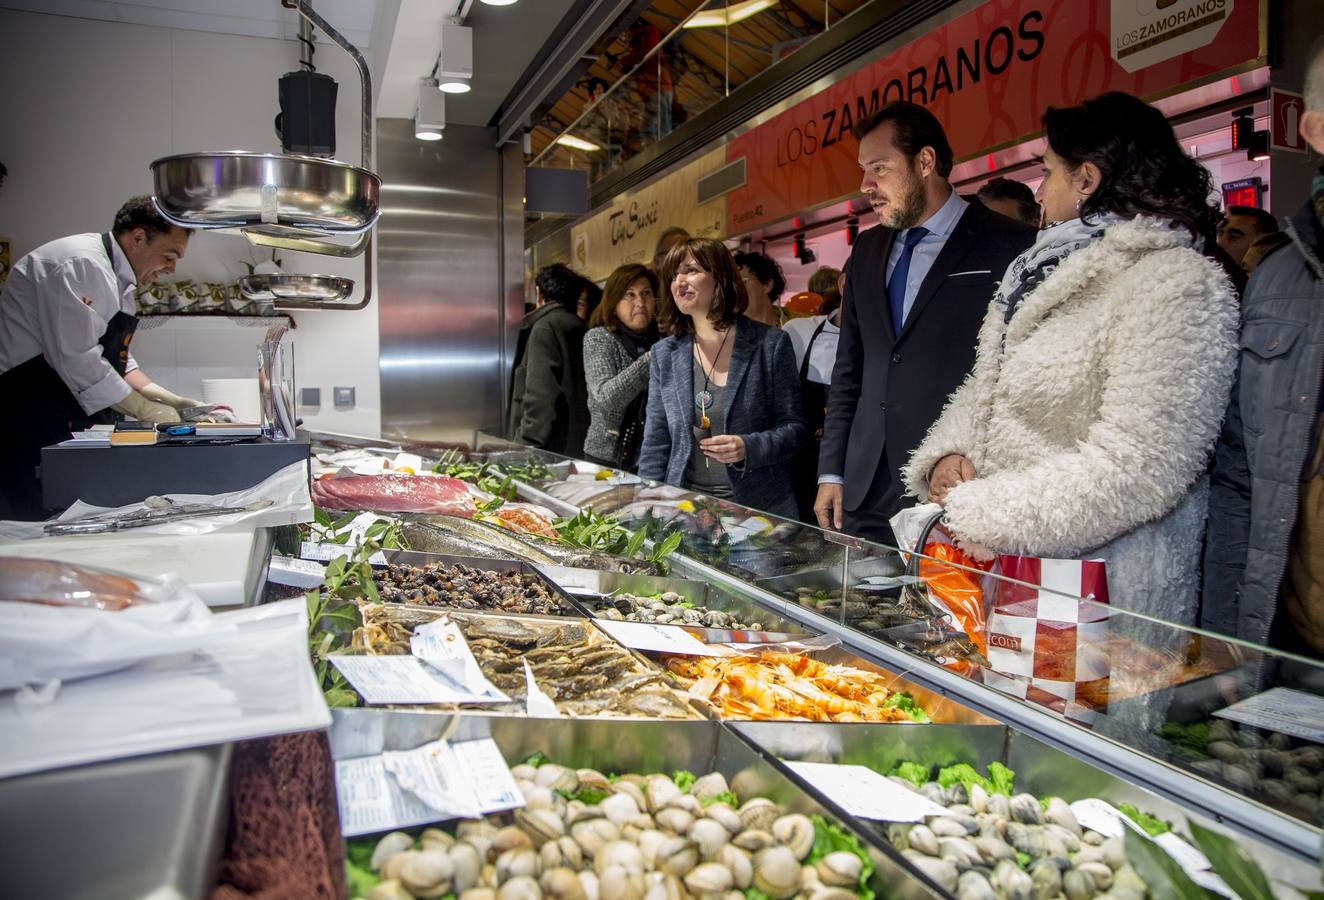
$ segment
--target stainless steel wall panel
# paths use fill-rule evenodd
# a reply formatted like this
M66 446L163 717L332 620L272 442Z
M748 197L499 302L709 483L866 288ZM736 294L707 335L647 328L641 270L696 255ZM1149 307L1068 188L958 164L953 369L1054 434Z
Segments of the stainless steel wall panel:
M526 290L525 255L523 245L524 223L523 191L524 187L524 163L521 145L516 142L505 144L500 152L502 186L503 192L501 238L502 270L501 313L503 320L501 332L500 403L502 423L506 421L509 384L519 327L525 310ZM494 433L505 433L499 429Z
M502 353L505 318L502 289L502 165L491 128L448 126L442 142L431 143L415 140L411 120L378 119L378 172L382 176L381 217L378 226L380 369L383 435L450 442L468 440L476 429L494 431L500 428L504 371Z

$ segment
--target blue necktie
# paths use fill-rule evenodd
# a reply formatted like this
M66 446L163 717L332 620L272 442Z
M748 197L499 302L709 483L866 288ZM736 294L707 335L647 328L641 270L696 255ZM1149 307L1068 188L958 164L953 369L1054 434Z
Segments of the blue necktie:
M909 269L914 248L929 232L925 227L917 226L908 230L905 236L903 248L886 286L888 300L894 336L900 335L904 323L905 317L904 302Z

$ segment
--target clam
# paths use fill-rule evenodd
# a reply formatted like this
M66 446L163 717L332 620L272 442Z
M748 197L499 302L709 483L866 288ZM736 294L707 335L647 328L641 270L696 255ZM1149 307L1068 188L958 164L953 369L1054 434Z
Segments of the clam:
M709 895L720 894L730 890L734 884L734 879L731 871L724 866L717 863L704 863L694 868L684 877L683 882L687 890L692 894L700 897Z
M423 850L413 855L402 865L398 879L402 887L418 898L434 898L441 897L451 892L454 867L445 849Z
M600 890L599 880L595 872L591 870L582 870L577 873L577 877L579 878L586 900L599 900Z
M972 784L969 790L969 804L976 813L983 813L988 811L988 806L989 794L980 784Z
M379 873L383 880L399 880L400 873L403 867L410 859L421 851L409 849L389 857L383 864Z
M811 893L824 887L817 869L813 865L802 864L801 868L802 884L802 894L807 893Z
M964 823L948 816L935 816L926 821L929 828L937 837L964 837L969 834Z
M578 823L571 827L571 836L580 847L584 855L589 858L593 858L600 849L607 844L620 838L620 830L613 823L606 819L595 819Z
M770 831L778 841L790 848L798 860L802 860L807 856L813 847L815 832L813 824L808 817L800 814L791 814L775 820Z
M964 784L957 782L946 789L946 801L944 805L956 805L968 803L969 796L968 792Z
M731 843L740 848L752 853L773 846L777 843L776 839L770 832L759 830L748 830L741 833L732 839Z
M653 815L653 819L658 828L676 835L683 835L687 833L695 821L695 817L685 810L674 807L667 807L658 811Z
M1105 892L1110 888L1113 882L1113 871L1105 864L1100 862L1079 864L1075 866L1075 870L1088 876L1092 881L1096 891L1100 893Z
M657 850L673 837L656 830L647 830L639 833L634 842L639 847L646 869L656 869L657 857Z
M539 848L549 841L554 841L565 835L565 826L560 816L551 809L543 808L527 809L517 810L514 816L516 824L530 837L533 847Z
M1063 874L1062 881L1062 890L1068 900L1090 900L1096 893L1094 882L1089 875L1077 869L1070 869Z
M539 848L538 854L541 870L545 871L559 867L571 867L571 861L566 858L565 849L562 843L563 838L552 841L548 841ZM578 846L571 838L568 843L578 850Z
M539 880L539 884L544 896L564 900L586 900L584 890L576 872L568 868L562 867L557 867L544 872Z
M496 900L496 892L490 888L470 888L459 893L458 900Z
M937 804L945 807L947 804L947 798L945 789L940 785L935 782L927 782L919 787L918 792L923 796Z
M749 853L727 843L718 852L715 861L724 866L731 872L735 888L742 891L748 889L752 883L753 875L753 867L752 858Z
M658 774L650 777L644 790L647 811L654 813L666 807L683 793L670 777Z
M1101 861L1114 870L1118 870L1125 865L1126 859L1124 842L1122 838L1112 838L1105 841L1099 848L1101 852Z
M1072 859L1073 864L1078 865L1085 863L1094 862L1098 863L1104 861L1102 845L1097 847L1091 846L1085 846L1075 853Z
M542 892L538 882L531 877L525 876L520 876L511 879L501 885L496 895L497 900L541 900Z
M453 844L447 851L454 870L452 878L453 888L455 892L459 893L476 886L482 869L482 860L476 848L465 842Z
M638 872L630 872L619 866L612 866L599 873L598 879L600 900L642 900L644 889L643 874Z
M1060 895L1063 887L1062 871L1054 859L1048 858L1033 861L1028 870L1033 887L1034 900L1052 900Z
M911 828L907 836L907 840L910 847L928 856L935 857L939 856L939 847L938 838L931 828L925 825L917 824Z
M669 837L657 848L655 868L666 874L682 878L700 863L699 850L693 842L683 837Z
M1044 811L1039 802L1032 794L1019 794L1012 797L1009 802L1010 817L1015 821L1027 824L1042 824L1045 820Z
M1074 853L1082 848L1078 832L1073 832L1067 828L1049 821L1044 827L1046 834L1050 835L1060 841L1068 853Z
M987 878L977 870L972 869L961 873L958 879L957 895L959 900L997 900L997 896Z
M753 886L775 900L786 900L799 892L802 882L799 860L790 848L782 846L774 846L758 851L753 858Z
M719 802L709 805L704 811L704 816L719 823L728 831L729 835L736 835L745 828L738 812L725 803Z
M1123 864L1114 873L1114 878L1111 890L1115 895L1120 892L1139 893L1142 897L1148 889L1145 883L1134 869L1128 864Z
M960 871L969 867L983 865L984 860L977 847L968 838L960 837L939 837L940 856L954 863Z
M534 784L520 789L524 797L526 809L554 809L556 800L559 795L555 794L550 788Z
M594 867L601 879L605 871L610 868L620 868L629 873L641 873L645 870L643 856L637 845L623 840L617 840L606 843L594 857Z
M622 825L637 816L642 811L631 795L627 793L616 793L602 801L597 807L601 814L618 826Z
M744 830L749 831L769 831L774 821L781 815L778 806L771 801L761 797L752 799L743 804L738 811Z
M809 892L807 900L858 900L858 896L854 891L841 888L829 887L821 887Z
M818 861L815 867L819 879L824 885L844 887L851 887L857 885L863 870L863 861L851 852L839 851L828 854Z
M950 893L956 892L958 884L958 873L956 867L949 861L916 853L906 856L912 864L941 888Z
M593 769L580 769L575 772L581 788L586 788L601 792L611 792L612 782L602 773Z
M533 843L528 833L516 826L507 826L496 832L492 837L491 851L498 856L510 850L531 848Z
M674 876L668 875L658 872L653 872L645 875L644 879L645 887L644 900L685 900L685 890L680 880Z
M1010 802L1008 797L1003 794L990 794L988 799L987 810L989 814L1000 818L1007 819L1011 818L1010 811Z
M728 792L730 788L726 779L720 772L713 772L697 779L691 787L689 793L700 800L706 800Z
M421 848L425 850L432 849L446 850L455 844L455 839L445 831L435 828L427 828L420 835L419 839Z
M1049 798L1045 815L1048 822L1066 829L1078 837L1082 834L1082 829L1068 803L1060 797Z
M575 770L570 769L551 763L546 763L537 769L533 780L535 784L556 791L563 791L567 793L573 793L579 788L579 780Z
M623 777L613 784L612 789L613 793L626 795L631 797L635 802L638 809L643 810L646 806L646 800L641 786L635 780L628 780Z
M366 900L413 900L413 894L409 892L396 879L388 879L380 882L373 887L366 896Z
M686 833L687 837L697 845L701 856L705 859L713 859L723 847L729 843L731 835L725 827L714 818L701 818L694 821Z
M1018 867L1015 862L1004 860L996 865L989 879L990 883L995 891L1005 900L1033 900L1034 884L1029 874Z
M1004 841L995 837L979 836L970 839L983 859L990 867L1002 860L1015 860L1015 850Z
M373 871L380 871L387 860L399 853L413 849L414 843L411 836L403 832L396 831L384 835L379 841L372 855L370 864Z
M522 763L510 768L511 774L517 781L522 780L533 782L537 774L537 768L527 763Z
M530 848L518 848L508 850L497 857L495 864L497 881L501 885L511 878L531 876L536 876L540 868L540 862L538 854Z

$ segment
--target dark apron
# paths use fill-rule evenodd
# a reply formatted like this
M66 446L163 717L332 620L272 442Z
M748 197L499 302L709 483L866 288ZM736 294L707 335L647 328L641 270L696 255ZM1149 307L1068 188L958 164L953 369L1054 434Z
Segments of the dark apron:
M13 426L10 436L0 444L0 501L5 507L0 513L5 518L32 520L44 518L38 469L41 448L67 440L75 431L113 422L116 415L109 408L90 414L84 412L76 398L40 352L25 362L0 374L0 395L5 397ZM126 374L129 346L139 322L135 316L119 310L109 322L99 342L103 357L120 376ZM102 242L113 270L114 264L110 234L102 234Z
M810 381L808 377L810 357L814 344L830 320L826 317L814 331L808 343L799 373L802 403L808 425L809 441L792 459L792 472L798 510L801 520L812 524L816 522L813 507L817 494L819 452L824 430L828 386Z

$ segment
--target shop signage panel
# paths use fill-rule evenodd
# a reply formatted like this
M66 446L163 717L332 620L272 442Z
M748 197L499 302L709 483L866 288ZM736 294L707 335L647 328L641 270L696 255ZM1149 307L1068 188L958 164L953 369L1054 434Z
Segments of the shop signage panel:
M1304 100L1302 94L1273 87L1270 92L1270 117L1271 151L1289 151L1303 154L1307 152L1306 144L1300 133L1299 126L1300 117L1304 111Z
M1185 9L1197 0L991 0L728 142L727 159L747 158L747 185L727 195L727 234L736 234L857 193L860 179L851 124L885 104L903 99L926 105L944 124L958 161L1025 140L1040 131L1040 116L1049 105L1070 105L1112 89L1152 98L1262 59L1260 4L1251 0L1202 0L1198 28L1159 46L1173 51L1208 36L1206 43L1130 72L1113 58L1120 52L1113 39L1113 8L1125 6L1134 13L1152 6L1155 16ZM1159 58L1148 50L1123 57Z
M571 228L572 267L594 281L602 281L618 266L633 262L647 264L651 261L658 236L670 226L682 226L693 236L721 237L726 219L726 200L720 197L702 204L697 203L697 181L726 164L726 152L720 149L708 153L675 172L641 189L613 199L611 206Z

